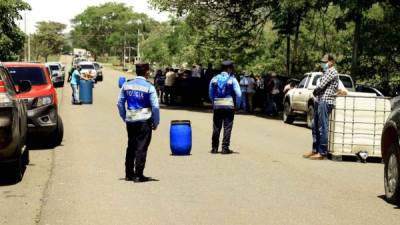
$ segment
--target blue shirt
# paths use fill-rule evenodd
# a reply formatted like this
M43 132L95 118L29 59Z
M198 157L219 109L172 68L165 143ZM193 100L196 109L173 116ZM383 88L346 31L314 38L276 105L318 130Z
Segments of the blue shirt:
M127 82L122 86L117 105L119 110L120 117L122 118L124 122L135 122L146 121L151 120L154 126L158 126L160 122L160 113L158 99L156 91L153 85L143 77L139 76L137 78L131 81Z
M80 74L78 70L76 69L75 69L72 74L71 77L71 81L70 83L74 85L78 85L80 78Z
M233 98L236 97L236 103L239 103L242 95L239 83L234 76L232 76L226 72L222 72L222 73L214 77L211 81L209 87L209 95L210 99L213 103L215 109L219 109L224 108L233 109L234 107L233 102Z

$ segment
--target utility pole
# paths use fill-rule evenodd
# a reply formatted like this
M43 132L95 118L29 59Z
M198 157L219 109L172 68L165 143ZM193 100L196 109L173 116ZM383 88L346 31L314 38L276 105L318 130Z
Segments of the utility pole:
M128 46L129 50L128 51L128 62L130 65L131 61L131 46Z
M27 18L26 11L25 9L24 16L24 32L26 36L27 34L27 20L26 22ZM26 63L28 59L27 54L27 44L25 41L24 48L24 60Z
M126 31L124 34L124 39L123 54L123 67L124 71L126 67L126 61L125 63L126 59L125 61L126 53L126 41L125 37L126 35Z
M137 37L138 35L137 40L137 57L139 61L140 59L140 43L139 45L140 39L140 30L138 27L138 33Z
M136 60L140 61L141 60L140 51L140 26L142 23L142 22L139 18L136 22L138 26L137 37L137 55Z
M31 50L30 43L31 39L30 38L30 34L28 34L28 62L32 61L31 60Z

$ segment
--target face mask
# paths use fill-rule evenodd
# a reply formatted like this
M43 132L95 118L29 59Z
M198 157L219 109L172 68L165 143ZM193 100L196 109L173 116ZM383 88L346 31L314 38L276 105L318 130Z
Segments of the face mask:
M329 67L328 63L322 63L321 66L323 70L323 71L327 71Z

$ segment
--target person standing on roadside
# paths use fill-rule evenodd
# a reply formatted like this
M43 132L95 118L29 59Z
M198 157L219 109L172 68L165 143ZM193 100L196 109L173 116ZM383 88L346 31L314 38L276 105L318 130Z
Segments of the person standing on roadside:
M335 95L337 92L339 84L339 75L335 67L335 58L332 54L328 54L323 57L321 61L324 74L321 78L320 82L317 86L313 93L315 101L314 108L315 106L315 110L312 128L313 140L313 146L312 151L303 155L304 158L308 158L314 160L322 160L327 157L328 149L328 138L329 120L329 116L335 104Z
M246 80L247 78L247 98L248 112L251 113L253 112L254 108L254 97L256 90L256 83L255 78L253 74L250 75L245 77Z
M167 68L166 72L167 71L165 80L165 84L164 89L165 87L164 99L164 103L169 104L171 104L174 100L174 94L173 90L176 80L177 77L176 74L172 68Z
M79 92L78 88L79 82L81 78L80 70L81 70L80 66L78 65L73 71L71 75L71 79L70 82L72 90L72 104L78 105L76 104L81 104L80 100L79 99Z
M241 94L239 83L233 75L233 68L234 70L233 62L229 61L225 61L222 65L223 72L212 79L209 86L209 97L213 104L214 113L213 114L213 126L212 143L212 147L211 154L217 154L218 152L220 133L223 125L224 129L224 134L222 146L222 154L230 154L234 152L229 149L230 143L231 133L233 125L235 110L234 98L236 98L236 102L240 102Z
M136 68L137 78L125 83L121 89L118 101L118 108L120 116L126 124L128 136L128 146L126 151L125 168L125 181L143 182L150 181L150 178L143 175L145 166L148 148L151 141L152 134L152 130L156 130L160 121L160 115L158 98L155 88L151 83L146 80L149 78L149 64L136 64Z
M248 102L247 95L248 85L248 81L245 74L244 76L244 74L240 76L240 82L241 94L241 98L239 106L239 109L243 109L244 112L247 112Z

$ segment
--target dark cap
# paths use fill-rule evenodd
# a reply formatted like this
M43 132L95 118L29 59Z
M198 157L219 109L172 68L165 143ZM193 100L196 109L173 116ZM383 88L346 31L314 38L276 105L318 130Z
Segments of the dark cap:
M233 62L231 60L227 60L223 62L222 65L222 69L224 69L233 68L234 66Z
M321 62L335 61L335 56L332 54L328 54L324 55L324 56L321 60Z
M136 71L137 75L141 76L145 75L145 71L146 73L150 68L148 63L137 63L136 66Z

